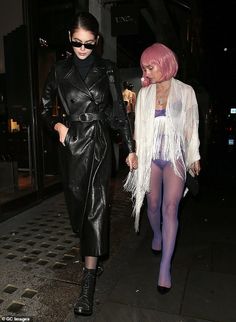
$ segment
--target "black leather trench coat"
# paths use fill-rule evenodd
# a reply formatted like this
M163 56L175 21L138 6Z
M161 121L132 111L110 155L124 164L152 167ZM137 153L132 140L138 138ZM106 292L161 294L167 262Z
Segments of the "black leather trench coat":
M108 252L109 242L109 224L108 205L111 162L111 142L109 132L109 127L114 117L111 93L109 89L109 81L106 72L106 60L96 57L93 65L84 80L82 80L71 58L56 63L49 74L42 95L43 108L42 117L47 124L52 130L57 122L66 123L69 129L65 139L64 145L59 142L59 154L66 202L73 231L80 236L81 256L99 256L104 255ZM123 119L121 131L126 142L129 152L134 152L134 146L127 117L124 111L123 101L121 98L120 105L119 118ZM84 113L98 113L104 116L99 120L87 121L83 119L75 122L69 120ZM56 94L62 104L63 115L52 116L53 100ZM118 78L115 77L118 97L122 97Z

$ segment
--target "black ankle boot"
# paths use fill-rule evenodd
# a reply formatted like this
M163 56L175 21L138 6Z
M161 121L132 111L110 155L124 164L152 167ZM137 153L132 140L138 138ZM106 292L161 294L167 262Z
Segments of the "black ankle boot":
M82 281L82 286L80 295L78 300L74 306L74 313L78 315L85 315L87 316L92 314L93 310L93 299L95 290L96 274L96 269L90 269L84 268L84 273Z

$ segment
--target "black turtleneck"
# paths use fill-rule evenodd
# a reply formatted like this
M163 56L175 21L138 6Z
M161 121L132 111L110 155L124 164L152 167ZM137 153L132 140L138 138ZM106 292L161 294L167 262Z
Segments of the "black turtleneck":
M91 54L85 59L81 59L74 55L73 60L73 61L83 80L85 79L87 74L94 62L95 58L93 54Z

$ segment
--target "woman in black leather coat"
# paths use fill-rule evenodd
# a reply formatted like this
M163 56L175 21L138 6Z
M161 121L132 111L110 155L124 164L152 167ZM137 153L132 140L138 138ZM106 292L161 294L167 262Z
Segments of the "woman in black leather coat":
M51 129L57 131L59 136L59 146L62 174L66 201L73 231L79 235L80 239L81 254L85 259L84 277L80 296L74 308L75 314L86 315L92 314L97 262L98 257L107 254L109 238L108 197L111 163L111 141L109 135L109 127L116 121L120 128L129 151L130 169L135 168L137 163L129 123L126 115L116 68L112 63L97 56L94 51L98 41L98 23L95 17L89 13L82 12L76 15L69 33L69 37L74 53L71 57L55 64L48 76L42 96L43 109L42 116ZM108 64L114 73L115 86L119 104L114 109L107 74ZM53 99L57 95L60 101L64 112L63 116L52 116Z

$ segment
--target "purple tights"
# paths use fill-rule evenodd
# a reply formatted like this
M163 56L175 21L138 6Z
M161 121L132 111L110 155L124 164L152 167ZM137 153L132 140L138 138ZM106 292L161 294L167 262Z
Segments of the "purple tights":
M162 255L158 281L158 285L166 287L171 287L171 277L170 273L171 261L174 249L178 227L178 209L179 203L182 197L184 186L184 182L180 177L175 174L170 162L159 160L152 161L151 172L150 191L147 195L147 204L148 206L147 211L150 224L154 233L152 243L152 248L155 250L162 250ZM162 230L161 227L161 213L162 215ZM182 167L179 163L179 171Z

